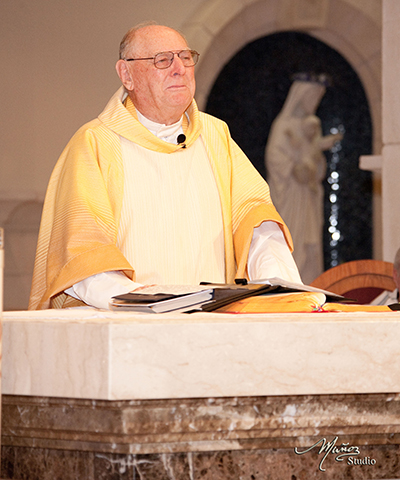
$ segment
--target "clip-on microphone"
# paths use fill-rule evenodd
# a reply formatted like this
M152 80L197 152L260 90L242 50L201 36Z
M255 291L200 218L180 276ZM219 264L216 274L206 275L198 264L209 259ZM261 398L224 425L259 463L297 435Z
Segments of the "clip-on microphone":
M179 134L177 138L177 141L180 146L182 143L182 148L186 148L185 140L186 142L186 136L183 134Z

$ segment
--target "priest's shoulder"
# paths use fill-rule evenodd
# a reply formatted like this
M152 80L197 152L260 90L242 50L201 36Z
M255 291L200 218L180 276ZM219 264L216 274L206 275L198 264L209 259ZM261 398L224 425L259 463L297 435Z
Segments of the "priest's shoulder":
M210 129L215 129L222 132L227 133L229 133L229 128L226 122L210 114L203 112L199 112L199 115L203 128Z
M109 134L110 136L111 131L99 118L95 118L81 126L73 135L68 143L85 142L90 142L96 139L101 138L106 139Z

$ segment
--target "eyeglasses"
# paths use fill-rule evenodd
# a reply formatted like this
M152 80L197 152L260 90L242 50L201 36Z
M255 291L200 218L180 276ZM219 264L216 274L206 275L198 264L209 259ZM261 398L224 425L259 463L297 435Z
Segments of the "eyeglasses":
M175 54L179 57L185 67L191 67L197 64L199 57L199 52L192 50L183 50L176 53L171 51L157 53L154 57L142 58L134 58L126 59L126 61L147 60L153 60L155 67L159 69L165 69L171 66L173 62Z

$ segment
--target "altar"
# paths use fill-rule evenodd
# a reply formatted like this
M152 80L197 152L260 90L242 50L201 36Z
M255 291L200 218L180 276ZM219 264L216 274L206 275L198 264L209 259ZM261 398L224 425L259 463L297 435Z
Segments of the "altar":
M132 314L79 308L36 312L5 312L3 320L3 346L2 477L6 479L54 480L182 479L303 479L324 478L390 479L400 477L400 313L225 314Z

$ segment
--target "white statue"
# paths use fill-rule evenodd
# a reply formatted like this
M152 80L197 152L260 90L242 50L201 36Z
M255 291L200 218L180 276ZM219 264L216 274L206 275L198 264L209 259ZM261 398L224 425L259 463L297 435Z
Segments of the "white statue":
M323 271L322 231L324 218L323 209L323 187L321 183L326 174L326 160L323 151L331 148L335 142L342 140L342 134L322 135L321 123L315 112L325 92L325 86L317 82L296 80L292 85L282 110L273 122L266 147L265 158L271 197L278 211L290 229L294 243L294 256L304 283L309 284Z

